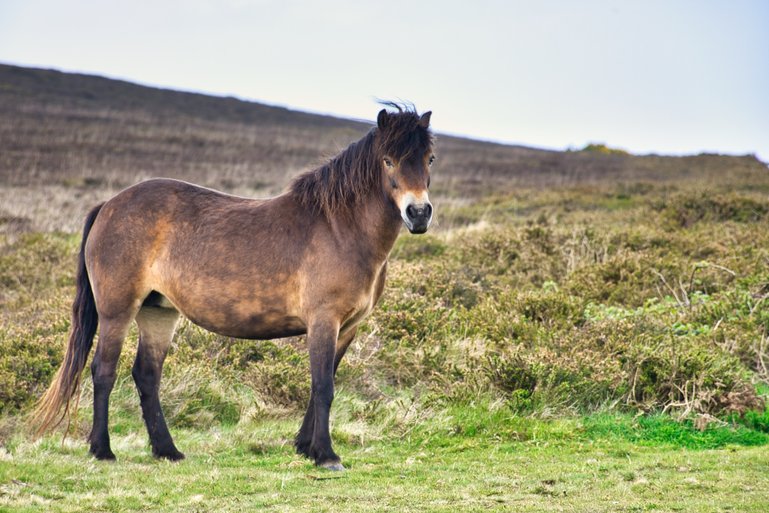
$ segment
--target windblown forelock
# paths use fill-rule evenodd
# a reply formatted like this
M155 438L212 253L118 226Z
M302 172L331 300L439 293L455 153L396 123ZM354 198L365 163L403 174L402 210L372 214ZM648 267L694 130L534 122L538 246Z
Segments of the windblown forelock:
M385 129L379 130L379 136L378 140L380 153L401 161L425 154L433 143L433 137L429 129L421 126L419 122L419 115L413 111L403 111L389 114L388 123Z

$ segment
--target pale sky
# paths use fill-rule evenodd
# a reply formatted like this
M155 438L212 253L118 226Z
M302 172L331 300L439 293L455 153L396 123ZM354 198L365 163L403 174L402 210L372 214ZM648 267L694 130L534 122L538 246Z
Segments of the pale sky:
M754 153L769 162L769 0L647 0L413 1L133 0L129 2L86 0L0 0L0 62L91 73L163 87L225 95L316 112L373 120L379 108L374 98L409 100L421 110L432 110L435 131L560 150L598 141L638 153L688 154L704 151L739 154Z

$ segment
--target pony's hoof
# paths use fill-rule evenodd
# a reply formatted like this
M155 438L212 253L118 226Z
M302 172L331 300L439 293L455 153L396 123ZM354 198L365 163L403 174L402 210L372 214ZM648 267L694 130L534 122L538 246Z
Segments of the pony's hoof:
M185 455L181 452L175 449L174 450L158 452L153 454L154 457L160 459L165 459L173 462L178 461L185 459Z
M333 461L331 462L327 462L317 465L320 467L328 470L337 472L340 471L344 471L346 470L344 466L338 461Z
M115 455L111 450L107 449L106 451L98 450L94 450L90 451L94 457L98 460L105 461L115 461L116 459Z

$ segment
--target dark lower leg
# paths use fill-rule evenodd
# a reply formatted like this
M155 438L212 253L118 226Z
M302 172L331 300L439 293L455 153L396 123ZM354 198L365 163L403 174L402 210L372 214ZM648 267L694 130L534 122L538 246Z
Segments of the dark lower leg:
M108 429L108 407L109 397L115 381L115 366L106 363L99 357L98 350L91 367L92 371L94 394L94 408L92 429L88 439L90 443L90 451L97 459L106 460L112 460L116 458L111 450Z
M153 455L160 458L166 458L173 461L183 459L184 455L175 447L164 417L159 400L159 386L162 368L162 361L157 361L140 340L139 349L133 368L132 375L139 391L142 413L148 432Z
M320 323L318 325L312 326L308 333L308 335L312 382L311 391L314 422L313 422L311 442L309 450L309 456L314 459L317 465L325 465L338 463L339 459L332 448L329 424L330 409L333 401L334 389L334 364L338 330L332 325Z
M304 417L303 422L295 439L295 446L297 453L305 456L310 457L310 447L312 440L315 420L314 411L314 401L311 394L308 407Z
M330 373L318 381L313 387L314 423L312 439L310 450L310 455L318 465L322 465L339 462L339 458L335 453L332 448L329 423L330 417L330 410L333 400L334 389L333 386L333 377Z
M315 412L315 394L313 391L301 427L295 439L295 446L297 453L316 459L315 454L311 454L311 447L313 439L316 421ZM340 362L355 335L355 328L340 336L336 346L334 358L333 375L335 376L337 370Z

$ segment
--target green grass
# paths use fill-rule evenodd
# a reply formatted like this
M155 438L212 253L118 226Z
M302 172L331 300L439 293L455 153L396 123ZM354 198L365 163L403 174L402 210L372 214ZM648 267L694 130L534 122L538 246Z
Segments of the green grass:
M405 512L440 511L717 511L764 512L769 506L769 466L768 437L764 432L745 437L746 428L716 427L702 433L664 417L634 420L631 416L601 415L566 419L544 420L471 406L455 408L404 433L366 438L365 431L373 427L350 421L334 421L334 435L348 471L339 474L321 470L294 454L291 441L300 419L266 419L204 430L176 430L176 440L188 459L177 464L152 459L142 430L112 437L118 462L99 462L89 458L84 441L68 440L63 446L55 436L34 444L16 437L0 454L0 511L28 512L115 511L382 511Z
M712 449L735 445L746 446L760 446L769 443L769 434L750 425L743 425L745 420L735 419L736 424L728 426L715 426L711 424L699 430L688 420L678 422L665 415L643 416L635 419L619 416L604 416L596 415L587 419L584 426L585 436L592 439L612 439L628 441L641 445L663 445L691 449Z
M333 411L333 440L349 471L341 475L320 471L293 453L292 439L309 396L308 357L303 338L249 342L211 334L185 320L180 325L164 368L161 398L171 429L188 459L176 465L151 458L129 369L136 351L135 328L126 339L109 411L117 463L94 462L87 454L84 440L91 418L88 368L73 437L63 445L55 435L35 444L25 439L24 415L52 378L67 341L79 232L83 208L113 194L137 169L154 170L246 195L276 187L322 152L321 147L356 137L354 125L318 131L314 125L254 132L202 119L181 139L173 115L144 132L122 109L79 130L65 114L43 124L19 112L13 101L0 109L27 145L0 163L15 172L0 187L0 490L0 511L492 511L769 511L769 244L766 166L750 157L634 157L599 146L559 155L441 137L433 191L437 218L428 236L400 236L390 257L386 294L363 325L340 367ZM95 144L78 147L76 167L65 167L49 150L54 146L71 154L73 136ZM34 172L14 163L19 156L39 167ZM109 159L103 155L102 137L110 139ZM192 115L194 104L176 105Z

